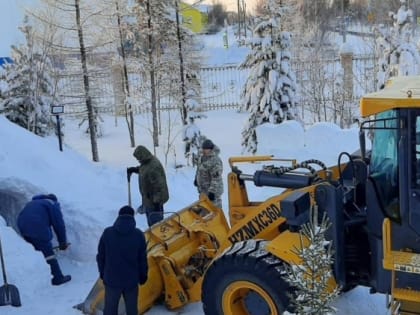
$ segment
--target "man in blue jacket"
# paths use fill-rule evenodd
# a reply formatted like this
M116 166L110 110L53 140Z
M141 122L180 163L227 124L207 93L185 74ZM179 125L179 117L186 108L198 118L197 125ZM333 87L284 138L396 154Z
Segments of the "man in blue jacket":
M42 252L51 269L51 273L53 277L51 281L52 285L59 285L71 280L71 275L64 276L61 270L55 255L51 241L53 237L52 228L57 236L60 250L66 250L68 246L65 225L60 207L57 198L53 193L46 195L35 195L30 202L28 202L18 216L17 224L21 234L25 240L33 245L35 249Z
M134 209L129 206L124 206L119 211L119 215L112 227L107 227L104 231L100 239L96 258L100 276L105 286L105 302L103 315L118 315L118 305L121 295L123 296L125 303L127 315L138 315L138 305L137 305L139 285L144 284L147 279L148 270L147 253L145 238L143 233L140 229L136 228L136 223L134 217Z

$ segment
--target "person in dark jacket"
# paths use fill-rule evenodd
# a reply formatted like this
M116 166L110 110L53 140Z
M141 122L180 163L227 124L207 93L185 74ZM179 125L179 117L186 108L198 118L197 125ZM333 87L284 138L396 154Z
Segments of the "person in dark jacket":
M100 276L105 286L105 302L103 315L117 315L120 297L123 296L126 308L126 315L138 315L138 308L137 304L139 285L144 284L147 280L148 268L146 243L144 235L142 231L136 227L136 223L134 217L134 209L129 206L124 206L119 211L119 215L112 227L107 227L104 231L100 239L96 258Z
M53 277L51 281L53 285L59 285L72 280L70 275L63 275L55 255L51 241L53 237L52 228L56 234L60 250L66 250L68 246L65 225L60 207L57 198L54 194L43 195L35 195L31 201L26 204L22 211L18 214L17 224L21 234L25 240L33 245L35 249L42 252L51 269L51 273Z
M141 214L146 212L148 225L149 227L163 219L163 214L164 210L163 205L168 201L169 196L165 172L163 167L159 160L146 148L140 145L134 151L133 155L139 162L141 166L127 168L127 176L129 179L132 173L137 173L139 176L139 188L142 199L142 204L138 210Z

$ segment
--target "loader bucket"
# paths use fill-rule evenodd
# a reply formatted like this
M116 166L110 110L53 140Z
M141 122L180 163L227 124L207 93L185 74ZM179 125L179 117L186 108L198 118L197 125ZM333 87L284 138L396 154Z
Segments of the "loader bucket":
M138 301L139 314L143 314L159 301L163 301L168 309L176 309L188 303L199 301L201 297L201 289L202 277L207 267L220 250L220 246L226 239L229 227L222 210L217 207L204 195L200 200L181 210L173 213L162 221L154 225L145 232L147 244L149 269L147 282L140 287ZM85 314L102 315L104 303L104 286L100 278L98 279L83 303L74 306ZM125 314L124 305L120 302L119 315Z

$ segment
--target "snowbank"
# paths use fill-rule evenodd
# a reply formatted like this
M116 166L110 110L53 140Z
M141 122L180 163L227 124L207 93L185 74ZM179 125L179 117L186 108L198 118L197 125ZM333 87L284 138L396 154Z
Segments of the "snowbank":
M97 242L104 225L112 223L118 210L122 206L121 200L126 200L124 175L102 165L96 165L73 151L68 147L64 147L63 153L58 150L57 140L53 137L41 138L11 123L4 117L0 115L0 141L2 149L0 153L0 213L6 205L10 205L13 209L5 209L17 216L22 207L34 194L54 192L59 198L67 228L69 240L76 241L79 245L70 248L69 255L75 260L91 260L96 253ZM107 177L107 181L100 180ZM14 227L13 220L10 225Z
M300 162L307 159L317 159L329 166L337 164L338 155L343 151L351 153L359 149L358 129L342 129L334 123L316 123L305 130L298 121L287 121L279 125L267 124L262 125L257 128L258 148L258 154L262 155L266 154L284 158L296 159L298 156Z

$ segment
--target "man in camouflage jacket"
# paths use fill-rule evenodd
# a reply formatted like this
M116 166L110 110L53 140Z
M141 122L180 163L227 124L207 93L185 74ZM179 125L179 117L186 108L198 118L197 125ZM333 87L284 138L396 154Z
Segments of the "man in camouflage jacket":
M200 194L206 194L208 197L217 207L222 208L222 203L221 196L223 192L223 182L222 178L223 166L221 159L218 155L220 151L218 147L214 145L211 140L207 139L202 144L202 154L199 159L194 184L197 188Z
M169 196L165 172L163 167L159 160L146 148L140 145L134 151L133 155L139 162L141 166L127 168L127 173L128 179L133 172L139 174L139 188L142 198L142 204L139 209L139 213L146 213L149 227L163 219L163 205L168 201Z

